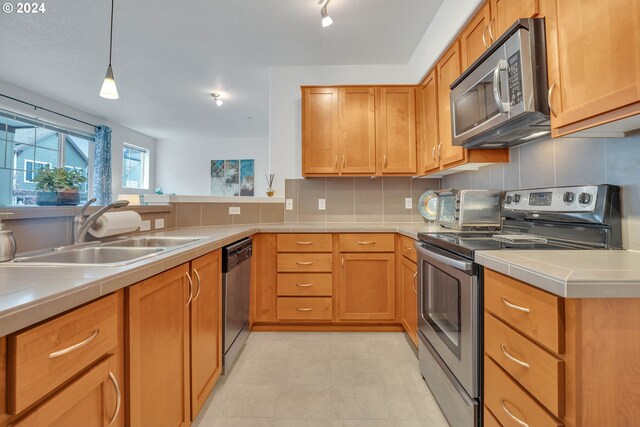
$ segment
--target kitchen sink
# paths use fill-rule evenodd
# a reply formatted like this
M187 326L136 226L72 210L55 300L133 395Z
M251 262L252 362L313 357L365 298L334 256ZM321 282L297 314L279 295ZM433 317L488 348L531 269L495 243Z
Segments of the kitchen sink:
M59 251L48 252L44 254L30 256L22 258L17 258L12 262L19 263L36 263L42 265L57 265L62 264L85 265L107 265L116 266L129 264L142 259L150 257L166 250L163 248L139 247L108 247L93 246L74 249L67 249Z
M139 247L143 248L148 247L172 247L185 245L196 242L203 239L200 237L156 237L151 236L147 237L135 237L122 239L102 244L101 247Z

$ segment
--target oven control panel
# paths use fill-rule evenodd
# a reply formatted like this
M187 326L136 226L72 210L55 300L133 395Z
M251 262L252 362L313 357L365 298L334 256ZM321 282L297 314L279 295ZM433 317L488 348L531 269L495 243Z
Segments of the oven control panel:
M503 208L514 211L531 211L554 212L591 212L595 210L598 194L598 186L577 186L575 187L568 187L528 190L521 190L507 191L503 200Z

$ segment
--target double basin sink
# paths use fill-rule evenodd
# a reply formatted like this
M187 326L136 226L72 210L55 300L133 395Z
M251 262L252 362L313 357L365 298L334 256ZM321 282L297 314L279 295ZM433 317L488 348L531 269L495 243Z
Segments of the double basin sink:
M35 253L14 259L13 263L28 263L34 265L85 265L118 266L125 265L158 255L169 250L173 250L203 240L205 237L155 237L151 236L145 237L137 237L125 238L109 242L100 242L68 246Z

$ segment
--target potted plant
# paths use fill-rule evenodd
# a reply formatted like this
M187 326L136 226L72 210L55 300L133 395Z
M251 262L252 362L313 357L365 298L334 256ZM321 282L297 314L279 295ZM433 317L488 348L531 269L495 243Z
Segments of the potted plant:
M80 203L80 185L87 181L80 171L75 169L67 170L64 168L50 168L48 167L38 170L34 178L36 193L36 203L39 205L76 205Z

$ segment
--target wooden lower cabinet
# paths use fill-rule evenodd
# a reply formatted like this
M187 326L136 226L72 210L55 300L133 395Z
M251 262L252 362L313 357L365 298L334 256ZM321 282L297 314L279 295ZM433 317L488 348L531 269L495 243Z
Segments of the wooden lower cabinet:
M409 336L417 347L418 343L417 328L417 265L403 256L400 265L400 281L401 303L401 322Z
M116 367L116 357L111 355L94 366L67 385L61 390L11 425L18 427L79 426L88 427L106 427L114 424L122 408L122 391L115 377Z
M221 250L213 252L193 260L191 264L191 272L190 276L194 282L194 294L190 309L190 316L191 397L191 420L193 421L208 397L222 371L222 315Z
M128 426L166 426L175 427L188 425L190 421L189 356L189 310L190 288L187 276L189 265L183 264L128 288L128 336L127 369L129 380L127 397L128 407Z
M392 320L396 319L395 258L394 253L342 253L340 257L339 302L339 320Z

